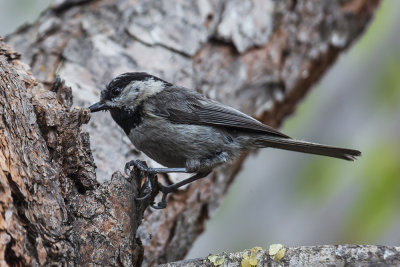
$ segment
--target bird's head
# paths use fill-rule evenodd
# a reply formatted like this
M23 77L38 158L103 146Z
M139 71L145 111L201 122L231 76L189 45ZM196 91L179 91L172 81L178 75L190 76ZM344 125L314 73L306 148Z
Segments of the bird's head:
M135 110L135 109L143 100L156 94L165 88L171 86L171 84L161 79L143 72L133 72L129 73L125 73L118 76L111 81L101 93L100 101L90 106L89 108L91 112L95 112L103 110L117 110L130 112Z

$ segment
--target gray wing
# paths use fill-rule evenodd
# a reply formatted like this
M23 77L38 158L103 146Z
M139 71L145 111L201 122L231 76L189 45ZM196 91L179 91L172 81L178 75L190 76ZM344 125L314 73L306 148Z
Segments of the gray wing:
M151 100L153 105L153 112L157 115L165 118L174 123L183 124L208 125L212 126L233 128L253 132L264 133L276 136L290 138L287 136L272 128L237 110L206 98L202 95L192 90L181 87L172 86L159 93Z

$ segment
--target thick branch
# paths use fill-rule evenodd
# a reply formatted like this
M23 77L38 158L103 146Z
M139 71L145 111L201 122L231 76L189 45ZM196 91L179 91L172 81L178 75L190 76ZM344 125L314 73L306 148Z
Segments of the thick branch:
M259 250L255 249L234 253L225 253L218 255L213 255L205 258L201 258L170 263L163 265L159 265L159 267L169 267L220 266L222 267L227 266L233 267L238 266L269 266L273 267L278 266L356 266L364 267L369 266L396 266L400 265L400 247L377 246L363 245L333 245L329 246L292 247L285 248L277 253L271 250Z

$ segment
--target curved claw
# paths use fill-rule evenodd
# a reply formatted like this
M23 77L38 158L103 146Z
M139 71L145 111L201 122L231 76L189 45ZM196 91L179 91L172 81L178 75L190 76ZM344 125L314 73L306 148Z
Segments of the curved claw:
M144 200L148 198L151 194L153 190L152 187L151 183L148 177L146 175L146 182L145 189L142 191L146 194L142 197L135 197L136 200Z
M153 204L149 205L153 208L156 209L162 209L166 208L166 203L158 202L156 206L154 201Z
M147 192L146 195L145 195L142 197L135 197L135 199L141 201L146 199L150 197L151 193L151 191L149 192Z
M144 172L148 172L149 168L139 160L131 160L125 164L124 171L127 176L129 176L128 171L131 172L130 167L133 166Z
M149 168L144 164L143 163L142 161L138 160L135 161L134 160L132 165L136 167L142 171L144 172L148 172Z
M171 191L168 191L168 188L159 184L161 187L161 189L162 193L163 193L161 202L158 202L157 205L153 205L156 203L151 204L151 207L155 209L162 209L166 208L167 204L167 194Z

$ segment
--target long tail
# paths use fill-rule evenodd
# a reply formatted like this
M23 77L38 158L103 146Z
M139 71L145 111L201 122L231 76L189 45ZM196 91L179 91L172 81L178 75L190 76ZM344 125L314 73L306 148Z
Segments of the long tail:
M331 157L338 158L351 161L355 160L357 156L361 156L361 152L357 150L335 147L314 143L297 140L292 139L288 138L283 138L271 136L260 136L254 144L258 147L270 147L287 150L299 152L319 155Z

